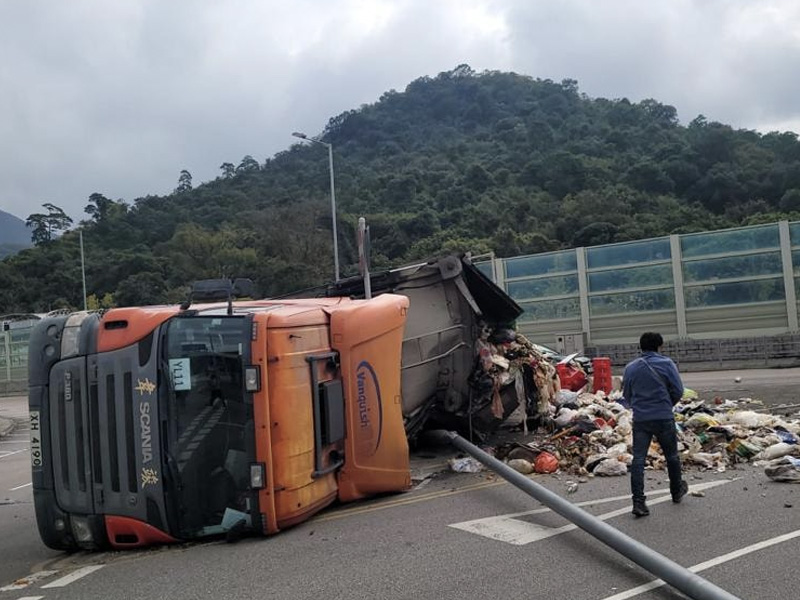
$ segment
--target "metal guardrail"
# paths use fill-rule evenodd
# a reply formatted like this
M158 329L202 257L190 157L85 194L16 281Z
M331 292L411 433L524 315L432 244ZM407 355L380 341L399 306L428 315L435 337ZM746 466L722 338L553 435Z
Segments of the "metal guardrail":
M29 330L13 329L6 331L0 331L0 383L20 382L23 383L27 382L28 370L28 346Z

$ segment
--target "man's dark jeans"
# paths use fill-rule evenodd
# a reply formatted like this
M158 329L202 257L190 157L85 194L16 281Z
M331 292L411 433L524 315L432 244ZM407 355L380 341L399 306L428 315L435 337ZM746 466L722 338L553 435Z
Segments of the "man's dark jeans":
M674 419L657 420L634 422L633 429L633 459L631 467L631 487L633 500L644 500L644 473L645 461L652 438L655 437L663 452L666 460L670 483L670 489L673 494L677 493L682 479L681 472L681 465L677 447L677 437Z

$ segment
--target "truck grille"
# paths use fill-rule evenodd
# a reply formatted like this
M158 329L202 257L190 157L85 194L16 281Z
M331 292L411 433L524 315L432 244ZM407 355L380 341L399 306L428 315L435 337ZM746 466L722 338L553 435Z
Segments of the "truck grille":
M58 449L58 456L54 463L54 482L59 503L64 510L78 512L91 512L93 504L92 493L92 479L90 453L88 399L86 378L83 358L75 358L63 361L54 367L51 376L50 419L51 425L52 447Z
M138 438L137 419L139 406L134 397L134 387L139 367L136 347L107 353L69 359L56 364L51 373L51 402L50 406L52 446L57 452L54 462L54 479L59 505L68 512L124 515L134 517L144 517L147 508L141 503L136 451Z

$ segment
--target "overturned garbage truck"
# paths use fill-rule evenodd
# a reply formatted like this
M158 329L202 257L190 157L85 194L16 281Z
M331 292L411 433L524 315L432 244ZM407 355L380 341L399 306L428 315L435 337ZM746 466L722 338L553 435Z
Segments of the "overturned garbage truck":
M34 329L30 340L29 392L33 494L39 533L47 546L63 550L134 547L221 534L273 533L306 519L335 500L349 501L377 493L403 490L410 486L409 458L400 405L400 356L408 299L391 293L370 300L330 299L232 302L223 303L111 309L103 314L81 312L42 320ZM208 287L195 297L214 295Z
M217 535L270 534L306 519L334 501L350 501L373 494L408 489L410 481L407 435L414 437L427 423L465 425L488 429L535 396L535 386L518 378L487 383L478 350L489 332L513 321L522 310L464 257L452 257L376 274L370 279L376 297L362 300L364 280L347 279L296 298L233 301L239 285L229 281L199 282L184 305L119 308L100 313L81 312L44 319L34 329L30 338L29 397L34 503L40 535L48 546L63 550L134 547Z

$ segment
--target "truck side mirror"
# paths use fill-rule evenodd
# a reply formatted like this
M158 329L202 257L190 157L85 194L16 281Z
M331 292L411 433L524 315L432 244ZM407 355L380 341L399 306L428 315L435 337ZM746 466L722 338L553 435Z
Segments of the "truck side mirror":
M234 296L238 298L245 297L252 297L254 293L254 285L253 281L247 278L238 278L233 281L232 292Z

